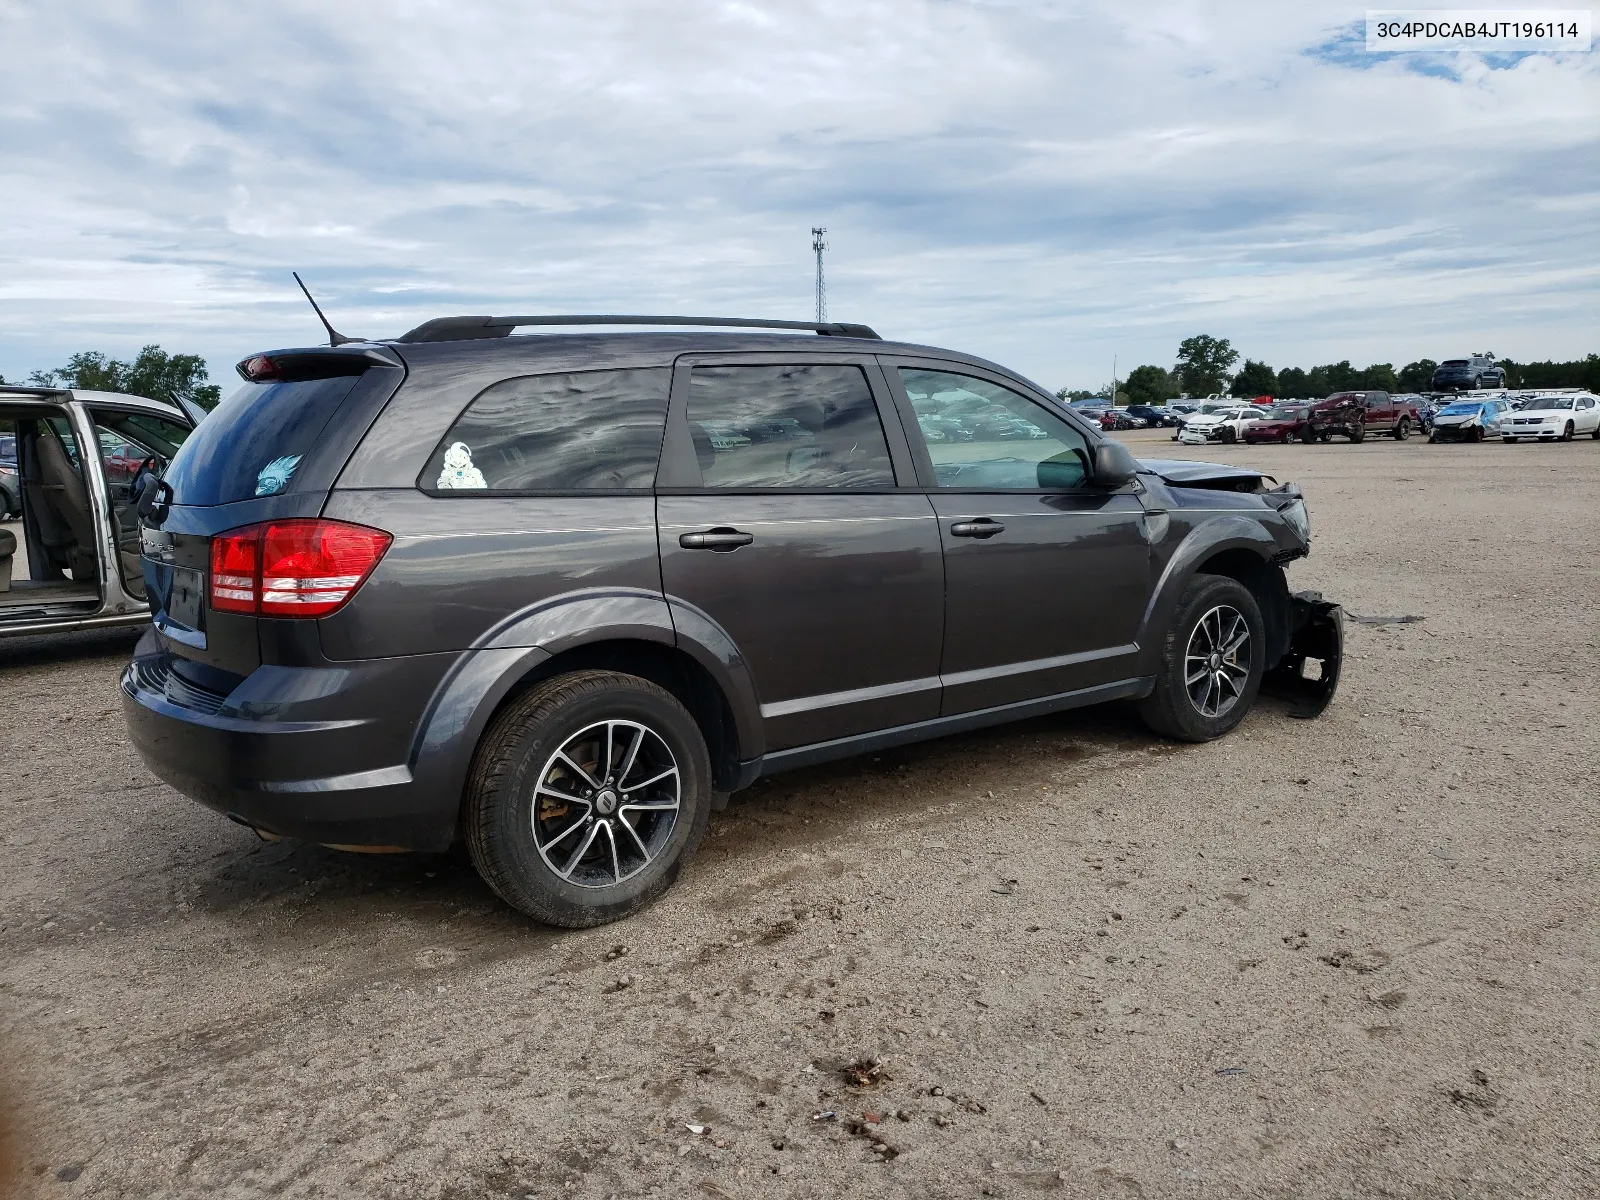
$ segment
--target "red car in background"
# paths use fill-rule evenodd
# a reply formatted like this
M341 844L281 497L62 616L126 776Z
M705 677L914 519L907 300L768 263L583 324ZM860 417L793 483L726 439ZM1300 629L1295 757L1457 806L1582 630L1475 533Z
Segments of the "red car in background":
M1245 426L1242 436L1245 443L1279 442L1286 443L1298 438L1305 441L1311 441L1310 410L1309 402L1295 402L1273 404L1268 415Z

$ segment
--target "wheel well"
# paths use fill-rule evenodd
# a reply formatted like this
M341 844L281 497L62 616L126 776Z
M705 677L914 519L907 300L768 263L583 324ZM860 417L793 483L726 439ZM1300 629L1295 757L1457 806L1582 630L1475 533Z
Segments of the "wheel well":
M689 655L673 647L642 640L621 639L585 644L558 654L529 671L501 701L502 708L539 681L576 670L607 670L634 675L657 684L678 699L695 719L705 739L712 767L713 785L720 791L732 790L737 773L740 749L731 705L711 674Z
M1220 575L1236 580L1251 592L1261 611L1265 629L1267 648L1265 669L1272 669L1287 650L1290 638L1290 608L1288 587L1282 568L1267 561L1254 551L1242 547L1218 552L1196 567L1196 574Z

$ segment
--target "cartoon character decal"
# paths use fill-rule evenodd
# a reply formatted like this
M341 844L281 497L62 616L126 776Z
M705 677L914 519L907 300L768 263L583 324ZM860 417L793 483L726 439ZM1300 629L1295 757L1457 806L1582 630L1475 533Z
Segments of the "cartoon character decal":
M259 497L281 493L290 480L301 459L300 454L278 458L268 463L258 474L255 495Z
M486 481L481 471L473 464L471 449L464 443L459 441L452 444L445 453L443 467L436 486L441 489L483 489L487 487Z

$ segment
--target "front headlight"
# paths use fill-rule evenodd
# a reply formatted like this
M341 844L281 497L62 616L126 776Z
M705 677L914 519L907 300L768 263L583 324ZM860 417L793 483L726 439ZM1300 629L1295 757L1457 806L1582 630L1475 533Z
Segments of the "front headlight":
M1310 532L1309 513L1303 499L1296 499L1278 511L1285 520L1296 532L1304 543L1309 546Z

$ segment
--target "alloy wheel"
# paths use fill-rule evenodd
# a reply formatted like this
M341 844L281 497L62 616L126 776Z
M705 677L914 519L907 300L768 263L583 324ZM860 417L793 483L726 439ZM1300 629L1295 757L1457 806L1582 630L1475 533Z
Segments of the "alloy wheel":
M546 762L536 784L531 820L535 843L544 862L560 879L581 887L602 888L622 883L646 869L670 842L681 804L679 767L666 741L648 726L631 720L607 720L588 726L565 741Z
M1243 693L1249 679L1252 653L1249 626L1241 612L1229 605L1219 605L1207 611L1193 629L1186 652L1185 683L1190 701L1202 717L1219 718L1232 709Z

